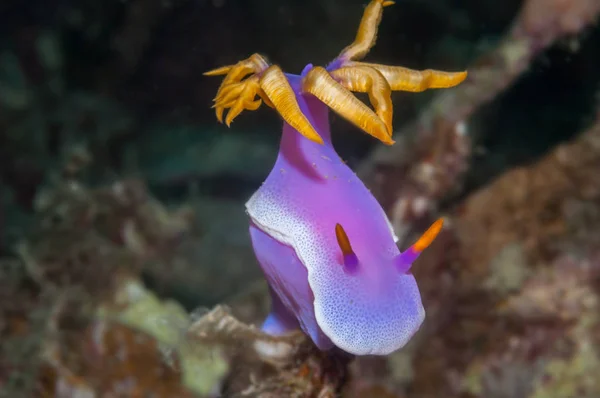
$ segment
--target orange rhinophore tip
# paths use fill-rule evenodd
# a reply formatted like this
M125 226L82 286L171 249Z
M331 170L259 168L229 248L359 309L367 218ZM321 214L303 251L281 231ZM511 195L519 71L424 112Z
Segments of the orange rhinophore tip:
M342 226L338 223L335 227L335 231L338 244L341 250L344 255L349 255L354 253L354 252L352 248L348 237L345 231Z
M343 255L343 264L346 271L351 273L355 272L358 268L358 258L351 247L349 239L347 235L342 226L338 223L335 227L336 238Z
M430 227L412 247L416 252L421 252L431 245L433 241L437 236L442 229L443 225L443 219L440 218L430 226Z

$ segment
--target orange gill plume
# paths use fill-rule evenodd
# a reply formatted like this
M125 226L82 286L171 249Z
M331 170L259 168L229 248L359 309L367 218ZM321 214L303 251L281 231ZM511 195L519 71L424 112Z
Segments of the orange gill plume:
M339 56L349 60L355 60L364 58L376 42L378 28L383 14L383 8L395 4L395 1L377 0L372 0L366 8L365 8L354 42L343 50Z
M371 103L375 109L377 115L384 123L387 129L388 134L391 139L392 131L393 107L391 97L391 89L390 85L382 73L375 69L371 68L358 66L359 67L343 67L331 72L332 77L349 90L355 92L367 92Z
M226 109L230 108L224 123L229 127L232 121L244 110L257 110L263 101L269 106L276 109L285 121L311 141L323 144L323 140L300 109L295 94L282 70L276 65L270 66L266 60L259 54L255 54L237 64L221 67L203 74L209 76L226 75L218 90L213 106L216 110L216 115L219 122L223 122L223 114ZM261 98L254 100L257 95Z
M448 88L458 85L466 78L467 72L446 72L428 69L421 71L401 67L359 62L375 44L384 8L393 5L395 1L385 0L372 0L365 9L354 42L343 50L327 69L317 66L303 74L301 91L313 95L341 116L359 128L388 145L393 145L392 132L393 107L391 99L391 91L399 91L418 92L433 88ZM214 103L217 119L222 122L225 109L230 109L225 121L228 126L244 110L257 110L263 102L277 110L284 120L309 140L323 145L323 141L302 111L297 101L296 96L285 75L277 65L271 66L260 54L253 54L248 59L204 73L206 76L226 75L218 90ZM374 111L354 96L351 92L366 92Z
M394 1L374 0L365 8L355 41L341 52L337 60L336 68L330 71L318 67L308 72L303 81L303 90L314 95L340 115L364 131L388 145L393 144L392 133L393 108L391 96L391 91L408 91L417 92L432 88L445 88L457 85L466 78L467 72L454 73L432 70L418 71L400 67L352 61L363 58L376 43L378 25L381 20L384 7L393 5ZM352 92L368 92L370 104L375 108L375 113L355 97Z
M233 65L224 66L204 73L205 76L209 76L226 75L221 84L214 99L217 119L222 123L223 113L226 108L232 108L233 116L227 118L226 122L228 127L235 117L245 109L252 110L257 110L261 103L261 100L253 101L257 94L262 98L263 94L256 77L254 80L252 75L249 79L242 80L249 75L259 74L268 68L269 65L265 58L258 54L253 54L248 58Z
M303 82L303 90L313 95L341 116L372 136L389 145L394 143L388 130L385 123L367 106L359 100L345 87L333 78L325 68L321 67L314 67L305 76Z
M343 258L344 268L346 271L351 272L355 271L358 267L358 259L351 246L350 241L346 233L341 224L337 223L335 227L335 231L337 242L341 250Z
M449 88L457 85L464 81L467 76L467 71L457 72L447 72L429 69L421 71L409 69L404 67L383 65L370 63L355 62L346 63L351 69L355 67L368 67L377 70L388 82L392 91L422 92L428 89L445 88Z
M267 69L264 73L261 79L261 86L267 96L277 111L287 123L307 138L312 141L323 144L323 140L303 113L298 103L294 92L283 72L279 67L274 65Z

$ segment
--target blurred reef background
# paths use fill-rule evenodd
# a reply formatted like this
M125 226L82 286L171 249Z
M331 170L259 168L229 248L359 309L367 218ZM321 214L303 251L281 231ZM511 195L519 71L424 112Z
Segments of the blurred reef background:
M306 63L325 64L353 40L366 0L28 0L2 0L0 8L0 397L195 397L560 398L600 398L600 3L596 0L401 0L385 11L376 45L367 60L419 69L469 70L469 78L455 89L394 94L396 145L388 148L332 115L335 146L384 205L405 247L437 217L446 217L446 229L413 266L428 315L424 326L407 347L388 357L349 359L317 352L301 334L275 339L256 331L269 306L266 288L250 246L244 203L268 174L277 152L282 121L269 109L245 113L228 129L217 122L210 106L220 80L202 77L202 72L261 52L288 72L299 73Z

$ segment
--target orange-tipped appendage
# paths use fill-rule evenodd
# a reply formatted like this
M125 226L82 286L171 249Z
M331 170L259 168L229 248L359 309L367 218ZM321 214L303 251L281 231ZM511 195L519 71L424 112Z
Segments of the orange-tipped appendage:
M222 123L223 113L226 108L231 108L228 113L225 122L229 128L232 121L244 110L257 110L263 101L254 99L261 90L258 77L254 75L239 83L232 83L222 89L215 99L215 103L212 108L216 108L217 119Z
M337 60L337 69L329 71L321 67L315 67L308 72L302 81L302 91L313 95L338 114L369 134L388 145L393 145L392 132L393 106L391 100L391 91L420 92L429 89L454 87L466 79L467 72L447 72L429 69L421 71L395 66L356 62L367 54L376 42L378 28L385 7L393 5L395 1L387 0L372 0L365 9L354 42L343 50ZM286 122L311 141L323 144L323 140L300 109L294 93L285 75L277 65L271 66L260 54L254 54L248 58L233 65L225 66L203 73L208 76L225 75L214 100L217 119L222 123L225 109L230 108L225 121L228 126L244 109L255 110L264 102L269 106L276 109ZM374 111L355 97L351 92L367 92ZM261 99L253 100L258 95Z
M430 227L420 238L412 247L416 252L421 252L431 245L431 244L440 232L443 226L443 219L440 218L430 226Z
M378 27L382 17L382 12L384 7L393 5L396 2L387 0L372 0L365 9L354 42L343 50L340 55L342 57L349 60L354 60L363 58L369 51L375 43L377 36Z
M429 69L421 71L406 68L398 66L392 66L369 63L357 62L351 62L348 66L356 66L369 67L378 70L385 78L389 83L392 91L422 92L428 89L447 88L453 87L459 84L465 80L467 76L467 71L455 72L448 72Z
M367 92L371 103L375 109L376 113L385 124L387 128L388 134L391 138L392 132L393 106L391 96L391 88L388 82L380 72L373 68L356 66L358 67L345 67L335 70L331 73L332 77L342 84L347 89L354 92Z
M226 75L221 84L218 90L214 105L217 119L222 122L224 109L227 107L217 101L218 98L224 95L224 90L226 93L232 83L240 83L247 75L255 73L260 73L268 67L267 61L259 54L253 54L248 58L239 62L234 65L230 65L221 67L204 73L207 76Z
M274 64L265 71L260 81L260 85L265 94L278 112L287 123L311 141L321 144L324 144L323 140L303 113L296 99L296 96L285 75L281 69Z
M337 241L340 248L344 256L354 254L354 252L352 248L348 237L345 231L339 222L335 227L335 232Z
M231 123L244 109L255 110L261 105L262 101L260 100L254 100L260 88L258 76L254 75L247 79L243 83L243 88L239 95L236 99L222 105L224 107L231 107L225 120L226 125L229 127Z
M229 65L220 67L203 73L206 76L211 76L226 75L232 73L229 79L238 81L249 73L253 72L255 73L265 69L269 66L268 62L259 54L253 54L248 58L239 62L234 65ZM250 71L246 73L241 77L240 77L246 70Z
M302 89L316 97L341 116L369 134L388 145L392 145L394 142L388 133L386 125L371 109L359 100L347 89L339 83L322 67L315 67L307 73L303 81Z
M228 85L218 92L218 93L214 100L216 104L220 103L225 104L237 98L242 92L246 86L244 82L238 83L232 83ZM212 106L216 107L217 105Z
M224 75L228 73L235 66L231 65L226 65L228 66L224 66L208 71L203 73L203 75L208 76L213 76Z

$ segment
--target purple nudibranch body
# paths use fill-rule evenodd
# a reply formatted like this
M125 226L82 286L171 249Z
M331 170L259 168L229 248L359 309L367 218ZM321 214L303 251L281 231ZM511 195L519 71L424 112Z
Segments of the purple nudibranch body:
M310 141L285 122L280 148L275 165L264 183L245 205L251 221L250 230L253 247L269 284L273 303L272 311L263 325L263 330L272 334L281 334L299 327L323 350L336 346L349 353L357 355L386 355L404 346L423 323L425 314L416 280L408 270L420 251L412 247L401 254L396 244L397 240L390 222L381 206L358 177L340 158L332 145L327 106L313 96L301 92L301 76L286 74L301 110L324 141L323 145ZM349 264L336 238L336 224L341 225L351 243L357 264Z
M416 71L403 67L359 62L375 43L383 9L394 4L394 0L371 0L365 9L354 42L343 50L326 68L307 65L300 76L287 74L257 53L233 65L224 66L204 73L209 76L225 75L213 104L218 121L223 122L224 111L229 109L224 122L228 125L244 110L256 110L263 103L277 111L284 119L283 135L277 160L267 179L245 205L251 220L250 233L255 253L268 281L273 303L272 311L262 326L270 334L281 334L300 327L320 349L338 348L355 355L375 354L386 355L404 346L419 328L426 316L416 282L410 271L411 265L442 229L442 220L438 220L419 240L401 254L392 226L381 206L355 174L339 157L332 145L329 123L329 108L388 146L393 144L391 91L420 92L427 89L454 87L467 77L466 71L456 73L433 70ZM351 92L367 93L373 110L357 99Z

